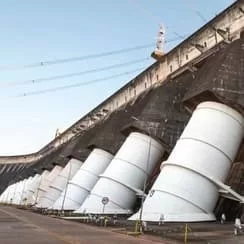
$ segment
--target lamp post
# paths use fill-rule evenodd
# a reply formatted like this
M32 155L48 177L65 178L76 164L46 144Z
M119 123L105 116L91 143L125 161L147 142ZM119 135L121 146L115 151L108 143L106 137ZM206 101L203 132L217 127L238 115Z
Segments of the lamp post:
M14 201L17 189L18 183L20 182L16 182L15 185L14 193L11 199L10 200L11 204L10 202L11 206L13 202ZM21 180L23 178L20 177L19 179Z
M6 197L4 199L4 203L7 203L9 196L10 188L11 190L10 183L8 186L7 193ZM6 200L5 201L5 199L6 199Z
M64 195L61 208L61 215L63 213L64 216L64 205L65 201L68 188L70 178L71 174L72 166L72 160L70 163L69 172L66 185L64 193Z
M140 228L140 232L142 232L142 216L144 203L145 197L146 186L147 186L148 175L150 155L151 147L151 138L149 135L149 145L147 157L146 169L146 173L144 179L143 190L143 194L141 198L141 207L139 217Z
M146 133L149 137L149 141L148 145L149 145L147 157L146 164L146 171L143 184L143 192L141 198L140 210L139 217L139 224L140 232L142 232L142 217L144 201L145 197L145 193L147 184L148 176L149 164L151 148L151 138L149 134L150 133ZM137 117L133 116L129 117L136 121L140 121L139 120Z
M11 189L11 187L13 183L13 181L11 181L8 183L8 191L7 191L7 195L4 200L5 200L5 203L10 204L8 203L9 193L11 192L12 189ZM5 199L6 199L6 200Z
M33 196L33 203L32 201L33 206L36 206L38 203L39 198L38 200L39 195L40 187L42 183L44 177L43 173L46 169L47 168L43 167L40 169L44 171L41 172L40 179L39 181L38 179L37 185L36 192L32 192L34 193Z
M43 172L40 177L40 181L38 183L37 189L36 193L34 197L34 205L37 205L38 201L39 189L42 183L43 177Z
M22 205L22 202L23 198L22 200L25 189L27 179L24 179L23 182L23 186L21 194L20 199L19 205Z

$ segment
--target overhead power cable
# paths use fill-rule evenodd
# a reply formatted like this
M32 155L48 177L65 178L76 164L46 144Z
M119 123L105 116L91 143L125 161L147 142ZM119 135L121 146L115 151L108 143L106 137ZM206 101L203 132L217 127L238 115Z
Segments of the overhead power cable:
M196 14L204 23L207 23L208 21L207 19L201 11L196 8L196 6L193 6L197 3L196 2L187 0L185 0L185 3L189 5L188 6L192 12Z
M200 11L196 10L195 11L196 15L201 18L202 21L206 23L209 21L205 18L205 17Z
M140 67L142 68L139 68L124 72L109 76L103 78L95 79L88 81L84 82L80 82L68 85L56 87L48 89L38 90L30 92L23 93L16 96L14 97L23 97L37 95L54 92L65 90L78 87L90 85L100 82L116 78L130 74L140 71L144 69L144 67Z
M134 51L151 47L155 46L155 43L150 43L152 44L141 45L129 48L126 48L107 52L96 54L87 55L61 59L49 60L38 62L22 65L20 65L0 66L0 71L9 70L25 69L32 68L42 67L47 66L60 64L74 62L91 59L104 57L106 56L110 56L123 53ZM169 39L164 42L167 43L179 40L179 36L175 38Z
M185 37L174 31L173 34L175 34L178 38L182 39L186 38Z
M150 59L151 58L146 58L142 59L137 59L129 62L121 63L113 65L103 67L99 68L91 69L79 72L73 73L64 74L60 75L53 76L40 78L23 81L17 82L10 82L4 85L0 86L1 87L17 86L31 84L35 84L37 83L49 81L75 77L77 76L81 76L86 74L95 73L103 71L111 70L117 68L125 67L131 65L144 62Z

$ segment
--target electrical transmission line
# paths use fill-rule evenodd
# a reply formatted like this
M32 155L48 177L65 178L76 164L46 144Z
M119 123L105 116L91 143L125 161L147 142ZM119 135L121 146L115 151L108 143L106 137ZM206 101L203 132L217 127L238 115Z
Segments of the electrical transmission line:
M131 70L113 75L105 77L84 82L80 82L68 85L62 86L46 89L23 93L15 96L13 97L23 97L37 95L54 92L60 91L83 86L92 85L92 84L108 80L119 77L134 73L140 71L144 69L144 67L140 67L142 68L139 68Z
M47 77L40 78L23 81L17 82L10 82L1 86L0 84L0 87L8 87L32 84L35 84L48 81L75 77L80 76L87 74L95 73L103 71L111 70L117 68L125 67L131 65L144 62L149 60L151 58L145 58L143 59L138 59L127 62L103 67L99 68L91 69L79 72L65 74Z
M9 70L25 69L41 67L55 65L65 63L75 62L79 61L86 60L108 56L110 56L118 54L125 53L142 49L155 46L155 43L150 43L152 44L141 45L129 48L126 48L107 52L96 54L87 55L83 56L79 56L70 58L59 59L42 61L41 62L37 62L24 65L16 65L4 66L0 66L0 71ZM164 42L167 43L179 40L179 36L175 38L169 39Z

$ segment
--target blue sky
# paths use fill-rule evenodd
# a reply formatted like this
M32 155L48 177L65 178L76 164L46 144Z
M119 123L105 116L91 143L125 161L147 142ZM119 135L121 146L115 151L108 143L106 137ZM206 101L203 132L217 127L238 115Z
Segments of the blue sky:
M234 1L228 0L131 0L44 0L40 1L34 0L9 0L0 2L1 43L0 48L1 57L0 62L0 112L1 116L0 129L0 155L13 155L29 153L36 151L53 139L57 128L65 129L73 124L77 120L130 80L136 73L131 74L91 85L57 92L33 96L28 96L16 98L17 95L26 93L105 77L131 70L145 68L154 62L149 58L153 47L116 55L56 65L27 69L5 69L4 67L14 67L38 62L100 53L154 43L160 22L166 26L166 39L177 38L175 32L181 35L189 35L203 25L204 21L196 14L196 10L201 12L208 21ZM112 70L59 80L48 81L35 84L12 86L7 85L12 82L16 83L28 80L82 71L147 58L147 60L126 67L122 67ZM167 43L165 49L169 50L181 40Z

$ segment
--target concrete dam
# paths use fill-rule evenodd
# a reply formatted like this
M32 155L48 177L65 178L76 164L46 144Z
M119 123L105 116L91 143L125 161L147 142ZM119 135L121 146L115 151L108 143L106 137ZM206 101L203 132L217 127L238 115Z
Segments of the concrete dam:
M6 204L25 205L52 210L65 210L80 214L120 214L132 220L142 219L148 221L157 222L163 219L170 222L213 221L223 213L231 220L244 214L244 69L244 1L238 0L170 51L159 57L157 61L112 95L39 151L28 155L0 157L0 202ZM144 200L143 209L139 203Z

